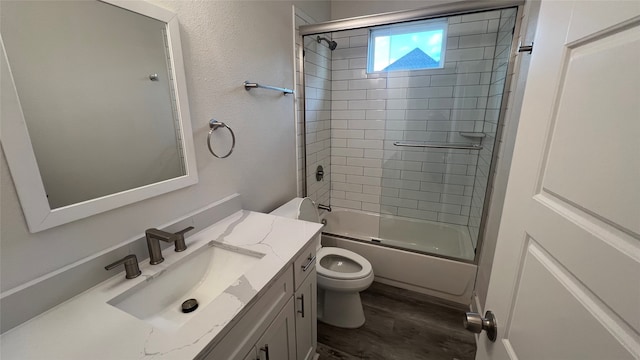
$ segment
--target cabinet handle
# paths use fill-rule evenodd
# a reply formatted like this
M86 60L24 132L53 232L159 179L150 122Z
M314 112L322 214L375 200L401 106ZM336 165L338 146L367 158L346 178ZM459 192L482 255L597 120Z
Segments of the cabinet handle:
M303 272L306 272L310 266L311 267L313 265L316 259L316 256L311 254L310 254L308 258L308 262L304 265L302 265L302 268Z
M265 360L269 360L269 351L268 344L265 344L265 346L260 348L260 352L261 351L265 352L266 358Z
M305 305L304 298L304 294L302 294L296 299L301 300L301 310L296 311L299 313L301 313L301 317L303 318L305 317L305 313L304 306Z

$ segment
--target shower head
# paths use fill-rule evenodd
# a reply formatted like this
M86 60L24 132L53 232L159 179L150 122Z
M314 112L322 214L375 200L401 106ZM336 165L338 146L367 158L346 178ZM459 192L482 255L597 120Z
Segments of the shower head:
M331 51L335 50L337 46L337 43L334 41L328 40L327 38L323 37L317 36L317 41L319 44L323 40L327 42L328 46Z

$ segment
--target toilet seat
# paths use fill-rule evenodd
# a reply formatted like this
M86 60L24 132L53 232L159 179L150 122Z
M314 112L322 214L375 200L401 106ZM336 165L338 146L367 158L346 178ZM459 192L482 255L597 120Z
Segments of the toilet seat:
M360 255L345 249L334 247L323 247L316 252L317 259L316 266L318 274L327 278L339 280L351 280L362 279L368 276L372 273L372 267L368 260ZM345 258L359 265L361 269L355 272L341 272L328 269L322 266L322 259L327 256L331 256L331 255Z

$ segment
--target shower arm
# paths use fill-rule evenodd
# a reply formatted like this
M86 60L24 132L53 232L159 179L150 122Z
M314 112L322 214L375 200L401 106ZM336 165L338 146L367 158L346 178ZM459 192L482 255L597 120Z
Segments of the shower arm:
M332 51L336 49L337 45L337 43L324 37L318 36L317 35L316 39L318 43L322 43L321 42L323 39L327 44L330 50Z

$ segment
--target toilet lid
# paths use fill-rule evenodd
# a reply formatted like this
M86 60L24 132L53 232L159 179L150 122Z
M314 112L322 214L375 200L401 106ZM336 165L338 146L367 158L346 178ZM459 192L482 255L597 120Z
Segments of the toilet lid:
M318 274L330 278L344 280L360 279L369 275L372 271L372 267L369 261L360 255L345 249L334 247L324 247L318 250L316 266ZM323 266L323 258L328 256L333 256L345 258L347 262L352 262L356 264L361 268L357 271L349 272L334 271Z

